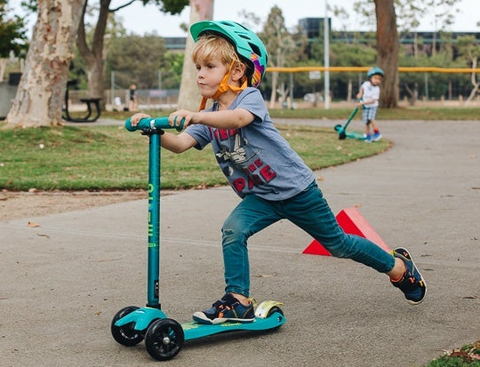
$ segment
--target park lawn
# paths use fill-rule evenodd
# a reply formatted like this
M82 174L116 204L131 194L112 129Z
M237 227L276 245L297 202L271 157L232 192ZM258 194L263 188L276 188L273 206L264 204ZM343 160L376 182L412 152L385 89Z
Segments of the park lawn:
M377 117L378 121L399 120L435 120L439 121L452 120L478 120L480 117L480 109L476 107L404 107L406 108L384 109L379 109ZM353 104L349 107L333 107L328 110L323 108L287 109L270 109L269 112L275 122L275 118L315 119L324 120L322 119L346 120L354 108ZM133 114L127 111L120 112L102 112L102 118L125 119ZM173 110L168 110L160 111L145 111L155 117L168 116ZM360 114L358 114L356 119L360 119Z
M133 190L146 188L148 177L148 137L142 135L138 132L128 132L121 126L66 126L59 128L46 127L23 129L0 129L0 189L26 191L34 188L38 190ZM362 141L353 139L339 140L337 132L332 128L290 125L279 125L278 129L313 170L345 163L380 153L389 148L390 142L385 139L373 144L366 144ZM162 149L161 187L165 189L180 189L218 186L228 184L217 166L210 145L203 151L191 150L179 155Z

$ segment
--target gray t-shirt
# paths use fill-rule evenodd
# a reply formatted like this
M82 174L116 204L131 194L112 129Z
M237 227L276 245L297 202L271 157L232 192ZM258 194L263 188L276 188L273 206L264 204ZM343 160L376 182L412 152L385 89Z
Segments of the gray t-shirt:
M307 167L303 161L274 126L269 114L262 96L257 89L249 87L242 91L229 107L230 110L241 108L248 110L255 116L254 120L246 126L237 130L229 130L212 128L201 124L189 125L185 131L197 141L195 148L201 150L209 143L211 143L218 163L233 189L242 198L249 194L254 194L267 200L276 201L285 200L291 198L303 190L316 179L311 169ZM216 110L218 105L214 104L208 111Z

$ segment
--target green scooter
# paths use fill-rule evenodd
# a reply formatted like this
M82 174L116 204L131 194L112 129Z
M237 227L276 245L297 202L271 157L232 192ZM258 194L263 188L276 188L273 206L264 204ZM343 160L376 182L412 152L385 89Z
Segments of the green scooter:
M334 128L336 132L337 131L339 135L339 140L343 140L347 138L352 138L360 140L364 140L365 138L364 134L359 132L351 131L347 132L347 128L351 121L353 120L359 109L358 105L351 113L343 127L341 124L337 124Z
M125 124L126 129L131 132L140 131L149 138L148 227L148 263L147 286L147 303L145 307L128 306L122 309L115 314L111 323L111 332L114 339L120 344L126 346L134 346L144 340L147 352L156 360L163 361L171 359L179 353L186 341L200 338L220 333L238 331L261 331L278 328L285 323L286 319L280 307L283 303L275 301L264 301L255 308L255 320L247 323L233 322L209 325L197 323L193 321L181 324L167 316L161 309L159 298L160 225L160 210L161 130L174 128L168 124L168 117L141 119L137 126L132 126L129 118ZM183 121L177 131L183 130Z

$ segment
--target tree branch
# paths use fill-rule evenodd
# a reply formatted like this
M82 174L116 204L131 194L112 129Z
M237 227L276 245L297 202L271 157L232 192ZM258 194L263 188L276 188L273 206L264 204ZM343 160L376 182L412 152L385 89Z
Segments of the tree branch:
M136 1L137 0L131 0L125 4L113 9L108 9L108 11L112 13L122 9L123 8L124 8L130 5Z

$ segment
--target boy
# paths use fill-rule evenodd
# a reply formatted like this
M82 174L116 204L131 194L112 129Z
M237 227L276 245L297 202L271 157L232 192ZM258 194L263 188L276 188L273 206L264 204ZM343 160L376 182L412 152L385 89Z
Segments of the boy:
M357 95L357 99L361 100L358 104L363 107L363 112L362 116L363 120L366 125L366 133L365 142L369 143L373 141L377 141L382 138L375 120L377 111L378 109L380 93L380 86L384 74L382 69L378 67L373 67L367 73L367 77L368 81L366 81L362 84L359 92Z
M250 322L254 320L253 303L249 300L250 275L247 242L249 237L283 218L288 219L311 235L325 246L333 256L349 258L362 263L388 275L393 285L401 289L410 304L417 304L423 301L426 293L426 284L406 249L397 249L392 253L388 253L368 240L360 237L345 234L340 227L316 183L316 177L275 128L260 92L256 89L265 72L268 56L262 41L252 32L238 23L226 21L202 21L192 25L190 31L196 43L192 56L197 69L197 83L203 98L200 113L180 109L169 116L171 126L178 126L183 119L186 130L179 134L164 132L161 139L162 147L176 153L181 153L191 148L202 149L211 142L218 163L233 189L243 199L226 220L222 228L222 241L226 284L225 295L208 309L194 313L193 319L199 323L216 324L228 321ZM138 113L131 117L131 124L136 125L140 119L149 115ZM206 101L210 98L214 100L213 107L203 111Z

